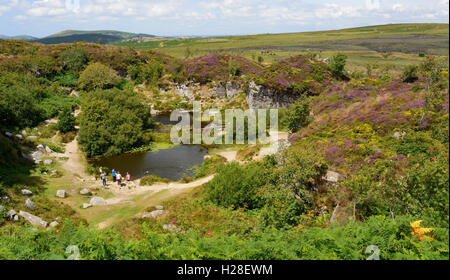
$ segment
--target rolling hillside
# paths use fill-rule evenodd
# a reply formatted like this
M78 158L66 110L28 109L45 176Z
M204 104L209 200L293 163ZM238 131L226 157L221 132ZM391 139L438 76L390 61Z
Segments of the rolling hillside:
M48 44L70 43L77 42L82 42L95 43L108 44L116 42L130 40L140 38L153 38L157 36L146 34L139 34L126 32L107 30L91 31L67 30L43 38L34 40L33 42Z

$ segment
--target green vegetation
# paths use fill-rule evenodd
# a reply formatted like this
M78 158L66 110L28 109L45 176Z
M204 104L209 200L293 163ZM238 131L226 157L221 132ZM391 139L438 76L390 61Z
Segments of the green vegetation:
M148 175L150 176L146 176L140 179L140 185L143 186L150 186L156 183L169 183L170 181L169 179L158 177L160 176L154 175Z
M84 96L82 104L82 112L80 118L80 123L79 142L89 157L101 155L114 155L123 153L139 147L149 143L152 136L144 132L152 126L152 119L149 111L145 105L143 105L140 96L130 92L117 89L110 90L101 90L90 92Z
M80 77L78 81L78 85L81 89L85 90L90 91L97 89L106 89L111 88L119 84L119 78L115 72L111 69L104 65L100 63L96 63L89 65L82 73L81 71Z
M66 133L74 130L75 128L75 120L76 120L72 113L72 110L69 108L65 108L61 113L59 117L59 121L57 125L59 131L63 133Z

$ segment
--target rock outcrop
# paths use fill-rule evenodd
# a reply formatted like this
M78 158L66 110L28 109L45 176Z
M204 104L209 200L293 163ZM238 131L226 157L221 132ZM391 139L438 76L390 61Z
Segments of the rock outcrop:
M253 109L266 108L287 108L297 100L300 96L288 92L284 92L278 93L271 89L267 87L259 85L253 82L250 82L247 91L247 101L249 108Z
M33 215L27 212L21 211L19 212L19 216L23 217L23 218L31 224L38 227L47 228L48 224L48 223L39 217Z

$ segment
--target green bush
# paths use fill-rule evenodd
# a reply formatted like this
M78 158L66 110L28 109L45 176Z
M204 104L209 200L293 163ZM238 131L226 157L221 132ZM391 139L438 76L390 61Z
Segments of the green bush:
M347 57L346 55L339 53L338 53L330 59L330 62L328 66L333 76L338 79L342 79L345 78L345 68Z
M156 175L151 175L143 177L140 180L140 186L150 186L156 183L169 183L170 181L170 180L166 178L162 178Z
M142 103L141 97L133 92L123 91L116 89L110 90L101 90L88 93L83 99L82 104L82 112L80 116L80 128L78 140L82 147L89 157L100 155L111 155L120 154L134 149L144 145L148 145L150 141L150 136L144 132L151 127L153 123L148 107Z
M88 91L99 89L106 89L111 88L119 84L120 80L115 71L104 65L100 63L93 63L86 67L86 68L80 75L78 82L78 86L82 89Z
M307 126L311 122L310 113L310 104L308 100L304 98L302 98L290 106L284 119L286 123L287 128L292 132L296 132L302 128Z
M66 133L75 130L75 117L72 113L72 112L71 108L66 107L60 114L59 119L57 126L58 130L62 133Z
M228 207L233 206L238 207L242 207L246 206L250 209L257 208L262 206L262 201L258 196L259 189L267 183L264 169L257 164L250 164L243 166L236 162L233 162L228 164L219 166L217 169L217 175L208 185L206 197L216 204L221 206Z
M418 66L414 65L408 65L403 72L402 77L403 82L407 83L411 83L416 81L417 79L418 81Z

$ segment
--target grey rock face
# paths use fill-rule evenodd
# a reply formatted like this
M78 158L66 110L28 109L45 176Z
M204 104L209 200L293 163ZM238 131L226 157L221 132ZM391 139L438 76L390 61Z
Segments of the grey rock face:
M104 199L100 197L93 197L90 202L93 206L98 206L105 205L107 204L105 199Z
M22 217L31 224L38 227L47 228L48 224L48 223L39 217L33 215L29 213L22 211L20 211L18 215Z
M288 107L296 101L300 96L288 93L276 93L271 89L257 84L251 81L247 90L247 101L249 108L253 109L266 108L277 108Z

